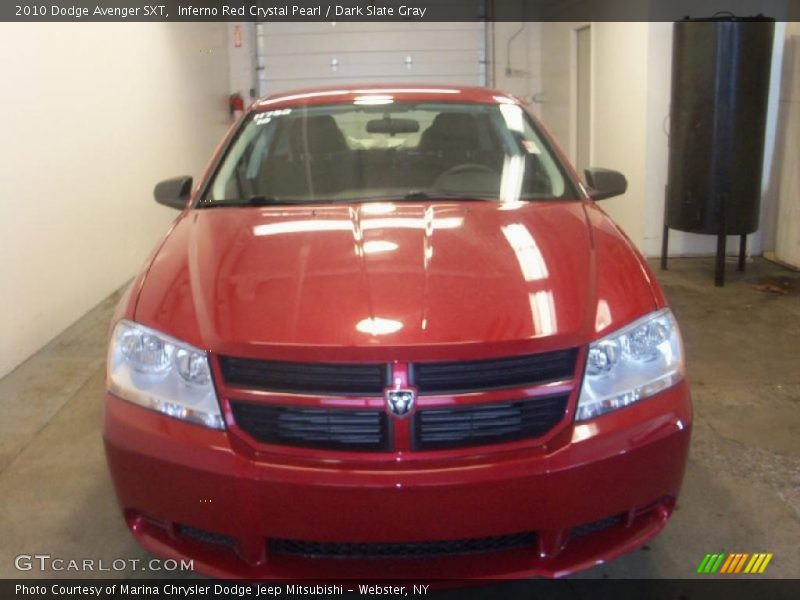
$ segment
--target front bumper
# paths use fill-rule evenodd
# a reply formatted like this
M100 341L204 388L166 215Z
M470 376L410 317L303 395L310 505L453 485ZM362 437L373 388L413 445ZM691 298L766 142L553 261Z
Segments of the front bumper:
M666 525L680 487L688 452L691 424L691 405L685 381L671 389L629 407L577 425L570 424L559 440L536 451L476 452L467 459L455 458L374 463L321 456L266 461L239 451L229 433L210 430L171 419L107 395L104 433L107 457L118 498L134 537L148 550L162 557L193 560L195 569L211 576L232 578L305 579L462 579L537 576L557 577L588 568L640 547ZM424 542L480 538L533 532L531 546L493 552L441 557L391 558L322 558L270 552L270 539L350 543Z

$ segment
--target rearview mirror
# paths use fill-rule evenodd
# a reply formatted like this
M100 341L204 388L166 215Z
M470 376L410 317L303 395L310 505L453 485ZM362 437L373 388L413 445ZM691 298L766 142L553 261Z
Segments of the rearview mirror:
M368 120L366 129L368 133L373 133L388 134L393 136L399 133L415 133L419 131L420 127L419 121L413 119L403 118L393 118L385 117L381 119Z
M174 209L183 210L191 194L193 181L192 176L179 176L159 182L154 189L154 195L156 202Z
M589 168L585 170L586 182L590 189L588 190L593 200L600 200L624 194L627 189L627 180L623 174L614 170L599 168Z

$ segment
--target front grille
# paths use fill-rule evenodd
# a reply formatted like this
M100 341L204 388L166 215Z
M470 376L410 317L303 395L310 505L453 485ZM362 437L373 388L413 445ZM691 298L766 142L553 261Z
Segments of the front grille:
M311 558L372 559L419 558L495 552L519 548L533 548L536 536L533 532L508 535L457 540L406 542L355 543L333 542L321 542L279 539L270 540L268 546L270 554L277 554L299 556Z
M568 398L567 394L511 402L500 402L449 408L422 409L415 414L413 424L413 447L418 450L427 450L510 442L516 440L537 437L545 433L560 421L565 414Z
M572 537L579 537L589 535L617 525L623 521L622 515L615 515L592 522L581 525L574 528L570 532Z
M297 406L282 406L232 401L231 408L237 425L255 439L264 443L324 449L362 451L384 451L390 449L391 439L387 416L384 410L367 410L312 408Z
M219 356L219 360L224 382L230 386L280 392L328 395L358 395L381 396L389 382L390 364L300 363ZM577 348L537 354L484 360L425 363L411 363L411 383L416 386L420 394L459 393L537 385L562 379L570 379L574 374L577 356Z
M228 385L238 387L280 392L333 395L364 395L381 396L387 384L388 364L378 364L295 363L220 356L219 361L224 381Z
M557 380L571 378L574 374L577 355L577 348L540 354L485 360L432 363L414 363L413 368L413 380L420 394L455 393L462 393L485 390L537 385Z

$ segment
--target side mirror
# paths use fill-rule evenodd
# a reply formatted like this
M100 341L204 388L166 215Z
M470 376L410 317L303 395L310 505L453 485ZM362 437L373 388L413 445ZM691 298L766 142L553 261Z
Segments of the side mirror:
M590 168L585 170L585 175L586 181L589 187L589 193L594 200L600 200L624 194L627 189L627 181L624 175L620 172L608 169L598 168Z
M193 179L191 176L179 176L159 182L155 187L153 192L156 202L174 209L183 210L191 194Z

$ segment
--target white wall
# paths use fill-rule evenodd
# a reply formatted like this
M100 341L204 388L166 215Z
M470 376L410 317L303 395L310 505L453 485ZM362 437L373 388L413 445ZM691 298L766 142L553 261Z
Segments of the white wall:
M621 170L629 180L628 192L624 196L603 201L603 206L645 254L651 256L659 255L662 236L664 196L668 164L668 119L670 107L672 42L672 22L593 22L592 26L592 165ZM541 24L541 59L544 102L541 109L544 121L574 161L575 152L574 89L575 68L574 31L587 23L548 22ZM774 162L772 158L777 120L780 78L776 76L771 81L768 115L762 210L762 230L750 237L750 253L758 254L773 243L774 234L770 225L770 211L774 209L776 190L768 185ZM670 255L695 255L714 254L715 237L670 231ZM777 23L773 75L779 74L783 42L783 24ZM738 252L738 238L730 236L729 252Z
M229 85L230 93L241 93L246 107L258 97L257 65L256 24L251 22L232 22L227 24L229 65ZM240 46L236 48L236 40L237 30L240 40Z
M543 22L495 22L488 25L491 29L490 42L492 46L489 53L493 58L490 67L491 75L489 85L520 97L541 117L542 86L541 34Z
M775 254L780 261L800 269L800 22L786 23L786 31L783 73L779 110L779 132L776 151L776 175L773 179L774 191L777 197L776 207L770 223L775 231Z
M592 101L591 165L623 171L628 179L628 191L624 196L603 201L603 207L622 227L638 247L643 248L646 199L646 174L648 55L648 23L632 22L626 23L596 22L591 24L591 72ZM574 88L575 84L575 31L587 23L550 22L542 24L542 79L545 102L542 106L542 115L546 124L573 160L575 156Z
M157 180L179 174L198 175L227 126L228 65L225 24L142 24L134 23L10 24L0 24L0 82L0 182L0 290L4 307L0 314L0 373L1 377L130 278L176 214L152 201L152 187Z
M542 96L541 115L548 128L574 163L576 154L574 131L574 117L576 108L573 95L576 83L576 62L575 31L588 23L550 21L541 24L541 54Z
M592 108L591 163L595 166L615 169L624 172L628 181L628 189L625 195L603 201L603 207L641 250L644 244L644 223L647 200L646 191L648 66L648 23L636 22L617 23L613 22L596 22L591 25L592 49Z

